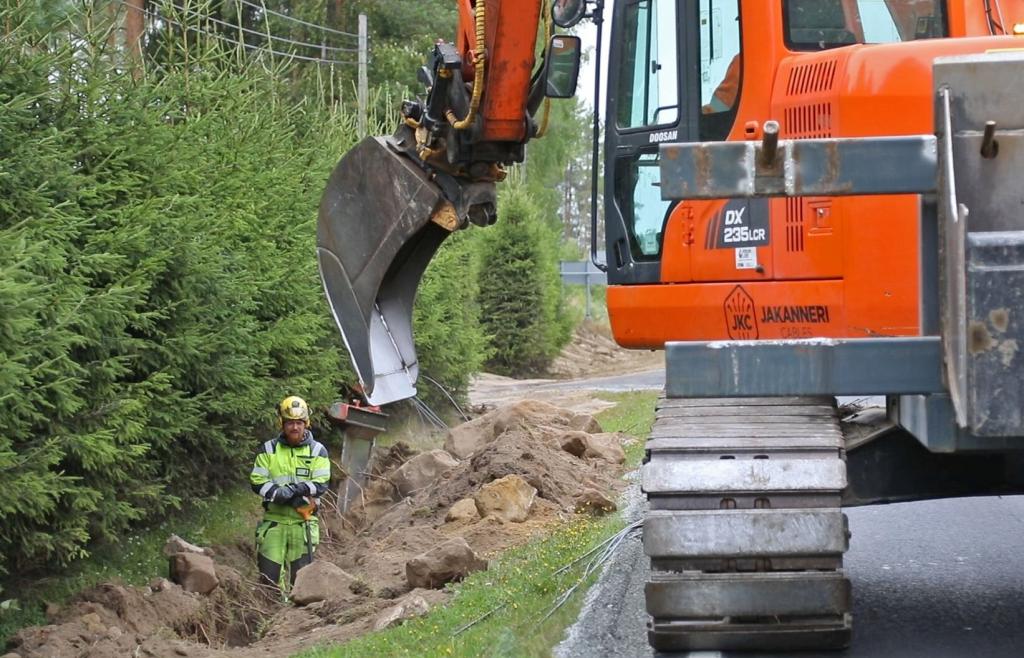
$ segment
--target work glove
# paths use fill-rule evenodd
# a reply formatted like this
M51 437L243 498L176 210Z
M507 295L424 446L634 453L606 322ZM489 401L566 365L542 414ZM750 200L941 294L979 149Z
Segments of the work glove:
M288 485L282 485L275 490L272 497L272 502L279 504L288 504L296 494L295 485L290 484Z

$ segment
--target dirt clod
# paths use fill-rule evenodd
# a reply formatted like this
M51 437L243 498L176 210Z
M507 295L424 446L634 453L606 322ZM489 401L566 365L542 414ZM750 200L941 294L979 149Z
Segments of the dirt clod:
M406 578L411 587L438 588L450 582L461 580L471 573L487 569L488 562L477 555L463 537L457 537L413 558L406 563Z
M325 561L315 561L311 564L298 571L290 598L295 604L300 606L336 598L352 598L351 585L354 581L353 577L332 562Z
M171 580L180 585L187 592L192 592L202 594L207 594L213 591L219 584L214 563L211 557L200 553L185 552L175 554L170 557L170 568Z
M463 498L452 505L445 516L445 523L451 523L463 521L473 521L481 517L477 510L476 502L471 498Z
M575 511L578 513L588 513L596 516L600 516L615 511L617 507L616 503L603 493L591 487L585 487L575 498Z
M477 510L482 518L493 517L508 522L524 522L528 517L538 489L528 484L520 475L509 475L482 486L474 498Z

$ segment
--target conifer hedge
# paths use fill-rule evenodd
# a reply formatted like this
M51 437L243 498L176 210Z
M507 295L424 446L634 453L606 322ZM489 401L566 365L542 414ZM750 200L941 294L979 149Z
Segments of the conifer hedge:
M302 394L316 407L334 398L341 383L354 381L322 297L314 253L316 206L330 168L355 139L355 117L285 93L279 72L204 50L189 53L188 64L167 60L138 80L117 65L103 32L45 41L28 30L17 3L0 5L0 173L0 427L0 571L22 570L46 562L64 563L82 555L91 539L116 538L134 523L155 519L185 502L211 494L244 476L256 445L271 431L274 403L286 394ZM462 385L483 354L465 244L455 241L453 252L427 271L417 329L422 360L435 377Z
M481 271L479 279L481 320L488 338L489 356L486 367L489 371L510 376L541 374L571 335L572 322L563 304L558 269L559 233L543 220L540 210L525 187L509 182L499 197L499 222L482 234Z

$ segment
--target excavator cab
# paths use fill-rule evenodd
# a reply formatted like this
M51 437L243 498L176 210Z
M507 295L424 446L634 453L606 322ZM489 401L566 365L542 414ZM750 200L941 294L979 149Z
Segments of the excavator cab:
M460 27L456 43L439 42L419 76L427 88L426 98L403 102L399 127L392 136L367 137L341 159L330 176L320 204L317 237L318 264L327 299L368 403L379 405L415 396L418 365L412 330L412 309L418 283L431 259L448 235L471 224L486 226L496 221L495 183L504 179L506 165L524 161L524 145L540 132L547 99L573 96L580 64L580 39L569 35L550 36L540 66L534 61L541 3L489 2L460 3Z

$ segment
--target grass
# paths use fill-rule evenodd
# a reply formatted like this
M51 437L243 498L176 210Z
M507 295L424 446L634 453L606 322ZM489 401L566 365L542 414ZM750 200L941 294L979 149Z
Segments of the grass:
M659 394L655 391L632 391L630 392L602 392L597 394L598 398L616 403L616 406L599 413L596 417L604 430L623 432L638 438L638 440L624 447L627 468L633 469L640 465L644 452L644 441L650 433L654 420L654 406Z
M114 542L96 544L90 548L90 555L64 569L52 571L44 577L20 582L12 581L4 584L4 597L14 597L16 602L11 608L0 610L0 646L4 645L12 634L22 627L47 623L44 611L47 604L63 604L80 591L105 581L116 581L131 585L142 585L159 576L167 576L167 560L162 553L163 545L172 533L199 545L227 544L250 535L261 513L258 497L246 486L211 500L199 502L187 512L182 512L155 526L141 529Z
M582 587L561 607L551 612L555 602L563 592L579 582L585 569L586 560L563 571L558 571L621 530L625 524L619 514L603 518L577 517L545 538L506 552L492 563L487 571L477 573L450 588L455 595L448 604L396 628L358 638L342 645L316 648L300 654L304 658L345 658L355 656L445 656L534 657L549 656L554 645L562 639L566 628L577 619L586 589L597 575L585 579ZM605 431L621 431L642 438L627 448L627 467L638 466L643 450L643 441L653 422L656 392L600 393L600 397L618 404L597 416Z

